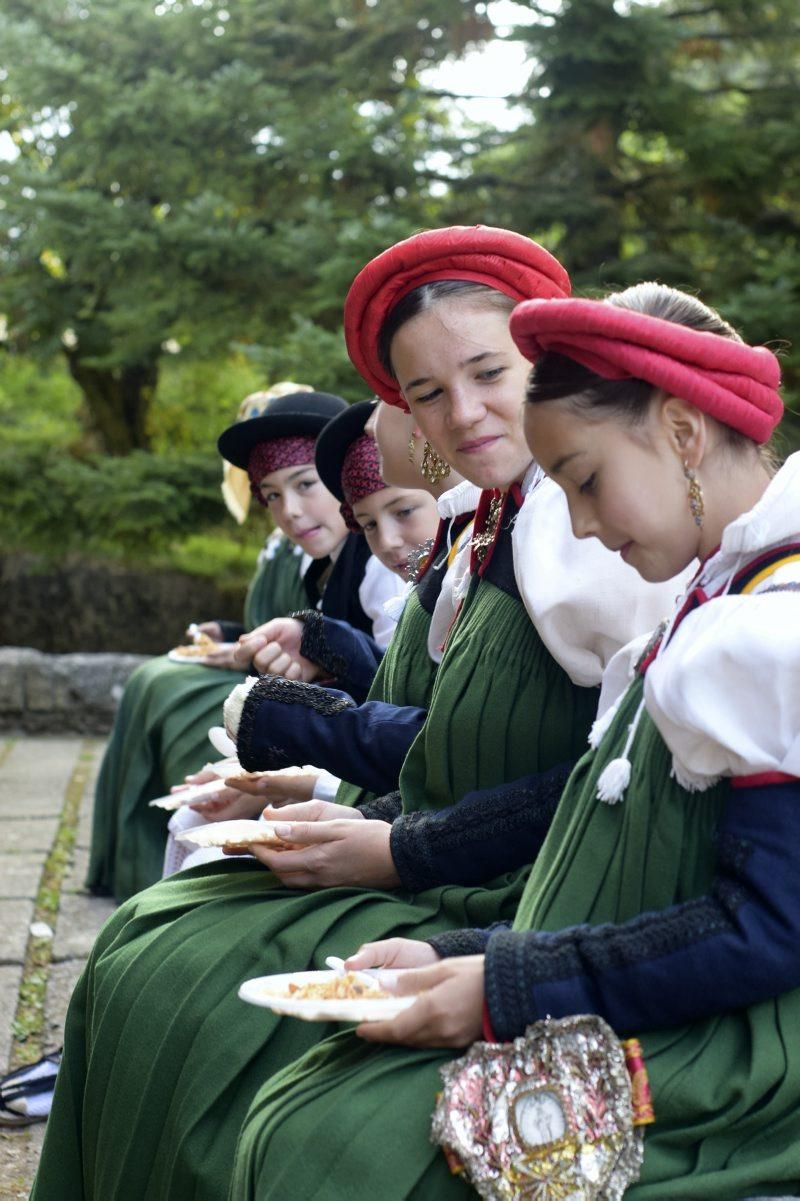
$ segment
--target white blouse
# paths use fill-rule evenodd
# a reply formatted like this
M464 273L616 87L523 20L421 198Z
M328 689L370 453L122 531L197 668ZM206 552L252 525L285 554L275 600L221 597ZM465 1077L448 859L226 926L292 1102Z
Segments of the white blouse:
M673 773L684 787L704 791L723 776L745 776L777 772L800 777L800 552L755 578L746 593L726 594L735 574L769 549L800 543L800 454L794 454L775 477L756 506L725 529L719 551L705 564L697 582L708 595L722 593L687 614L645 675L645 705L673 755Z

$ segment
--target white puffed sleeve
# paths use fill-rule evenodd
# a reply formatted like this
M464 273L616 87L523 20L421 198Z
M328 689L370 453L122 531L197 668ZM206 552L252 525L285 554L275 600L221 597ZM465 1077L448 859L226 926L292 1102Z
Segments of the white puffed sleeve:
M572 533L566 498L561 488L546 477L529 493L519 513L512 533L516 582L529 615L545 645L575 683L581 686L599 685L605 669L614 655L633 639L653 630L672 610L693 570L691 566L680 576L663 583L648 583L617 554L606 549L597 539L577 539Z
M778 569L760 592L747 595L728 595L710 601L687 615L660 656L651 665L645 678L645 700L647 709L673 755L673 773L684 787L702 791L722 776L742 776L778 772L800 777L800 565Z
M399 575L383 565L375 556L371 555L367 561L364 573L359 589L359 601L364 612L372 621L372 636L380 648L385 650L396 627L398 617L391 616L394 610L387 611L386 603L402 595L406 587L405 582Z
M612 709L616 709L620 700L633 680L636 666L643 655L652 637L652 631L635 638L612 656L603 674L597 713L598 721L604 718L605 714Z

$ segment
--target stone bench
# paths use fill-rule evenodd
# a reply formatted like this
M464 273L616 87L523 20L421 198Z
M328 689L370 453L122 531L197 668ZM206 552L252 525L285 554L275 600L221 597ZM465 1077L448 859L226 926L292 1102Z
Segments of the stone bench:
M7 732L63 734L103 734L109 731L126 681L134 669L146 660L147 656L121 653L91 653L47 654L31 648L0 647L0 730Z

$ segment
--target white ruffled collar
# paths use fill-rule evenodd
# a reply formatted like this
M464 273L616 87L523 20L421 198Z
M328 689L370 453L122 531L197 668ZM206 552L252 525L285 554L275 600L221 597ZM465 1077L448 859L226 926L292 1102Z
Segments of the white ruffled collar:
M440 517L444 520L450 520L462 514L474 512L477 507L482 491L468 480L463 480L457 485L442 494L437 501L437 507Z
M719 549L705 564L700 578L706 582L736 570L740 562L748 556L797 536L800 531L800 451L789 457L770 482L762 497L752 508L729 524L723 532Z
M475 512L483 491L466 479L442 494L437 501L437 506L440 517L444 520L452 519L462 514ZM527 497L530 493L541 481L544 476L542 469L534 459L526 471L521 484L522 497Z
M527 497L537 486L541 482L544 477L544 471L536 461L532 460L523 478L521 486L521 490L523 497Z

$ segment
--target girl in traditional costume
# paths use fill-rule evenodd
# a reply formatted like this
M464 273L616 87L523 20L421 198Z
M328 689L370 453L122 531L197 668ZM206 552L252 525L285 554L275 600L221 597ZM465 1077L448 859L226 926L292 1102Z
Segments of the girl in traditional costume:
M293 842L329 841L322 855L314 844L271 861L272 874L245 861L206 867L164 881L125 904L103 929L73 999L55 1104L33 1197L114 1197L118 1201L190 1196L215 1201L228 1187L236 1138L249 1105L264 1080L320 1040L327 1028L248 1011L235 996L242 979L302 964L320 967L328 954L398 933L426 936L514 916L527 874L527 852L513 832L553 789L551 776L579 754L594 713L601 672L608 658L635 633L650 627L675 589L643 586L631 568L572 537L562 496L531 461L518 417L529 367L508 336L507 318L514 301L533 296L564 297L570 286L561 266L534 242L506 231L478 227L426 232L394 247L365 268L351 289L346 314L350 351L365 377L386 401L400 402L398 382L379 357L380 330L406 300L406 314L387 341L392 361L404 331L410 335L402 357L405 388L426 375L435 379L428 391L445 395L424 433L441 437L427 455L449 453L457 469L483 489L471 543L472 579L445 645L424 723L402 765L397 794L356 811L347 805L327 807L351 817L293 823ZM268 738L270 705L294 705L300 725L302 698L312 694L313 746L344 742L353 706L314 685L260 681L247 695L238 728L240 755L282 756ZM447 857L425 854L440 848L438 812L455 812L465 800L467 817L453 879ZM476 829L490 830L510 851L499 873L493 861L465 870ZM503 783L529 776L510 798ZM494 801L506 807L493 825ZM482 805L469 803L483 789ZM458 831L457 815L445 828Z
M342 516L353 533L363 533L374 558L411 588L410 570L416 580L419 564L430 551L440 521L435 500L430 491L387 485L381 473L377 443L364 429L374 416L375 403L366 401L350 406L330 421L317 438L314 461L321 481L339 502ZM286 649L292 647L305 675L328 679L355 696L369 692L376 670L375 647L361 645L362 634L346 623L313 609L270 622L267 644L255 657L256 666L266 672L280 672L282 667L295 662ZM341 780L312 766L300 776L247 775L215 794L211 801L181 808L170 820L164 875L223 856L220 849L194 850L184 841L176 841L175 834L219 820L258 817L266 804L275 805L274 793L297 785L293 800L334 799ZM390 621L399 619L406 594L391 599ZM295 723L298 714L284 707L276 716ZM276 721L270 733L274 742L281 742L285 736ZM435 664L424 667L424 677L432 677ZM307 758L313 763L313 743L308 743ZM420 680L420 703L428 703Z
M220 438L227 464L246 474L252 495L270 510L283 537L252 588L248 623L257 627L277 615L322 602L325 610L371 632L376 621L384 646L393 626L384 620L383 603L397 592L397 585L359 539L349 537L335 499L313 480L314 439L324 425L347 405L341 398L292 385L279 385L253 404ZM219 723L224 700L247 669L246 663L236 671L229 651L216 667L187 663L177 664L162 656L138 670L128 685L102 766L95 797L91 851L87 885L95 892L111 892L120 900L153 883L161 874L165 835L164 813L147 805L200 767L209 756L208 727ZM310 501L321 500L324 520L318 531L305 532L293 512L285 514L265 498L260 482L270 472L287 470L306 467L308 480L300 483ZM232 627L226 631L229 638L239 634Z
M407 1045L366 1047L350 1034L331 1038L265 1085L244 1126L231 1195L237 1201L311 1197L453 1198L474 1195L470 1179L484 1197L627 1196L633 1201L723 1201L800 1195L800 1066L796 1033L800 1019L800 873L798 869L800 778L800 456L793 455L775 475L759 452L781 417L778 362L768 350L746 346L717 315L689 296L648 283L601 301L523 303L511 319L515 340L537 362L526 408L526 432L538 461L565 490L576 535L597 539L650 580L667 578L697 557L701 565L670 618L635 656L626 648L619 659L633 677L593 729L590 750L574 770L534 864L512 929L446 932L422 946L402 939L364 947L348 965L437 963L402 974L396 991L422 995L399 1019L358 1029L364 1040ZM620 1038L636 1037L630 1082L617 1076L602 1113L596 1103L609 1082L596 1077L597 1063L609 1062L616 1036L596 1025L581 1063L558 1031L559 1021L598 1014ZM632 1103L644 1131L643 1146L627 1146L627 1179L607 1191L599 1174L605 1150L596 1130L615 1105L631 1130ZM437 1133L460 1157L456 1176L428 1137L442 1067L447 1084L437 1112ZM481 1044L455 1065L438 1047L469 1045L482 1034L492 1043L518 1039L510 1048ZM551 1084L540 1083L549 1041ZM572 1053L572 1077L561 1069Z

